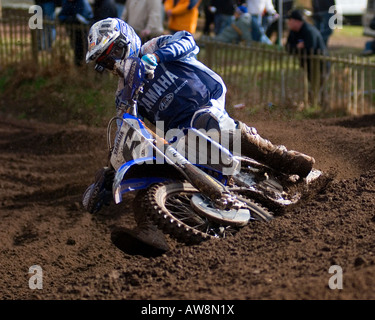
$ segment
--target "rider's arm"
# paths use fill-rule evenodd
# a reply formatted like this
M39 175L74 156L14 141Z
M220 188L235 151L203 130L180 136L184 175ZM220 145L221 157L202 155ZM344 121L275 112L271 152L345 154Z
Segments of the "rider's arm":
M158 63L161 63L171 61L182 60L192 55L196 55L199 51L199 49L196 44L193 36L189 32L185 31L180 31L170 36L162 36L151 40L145 44L142 48L142 55L150 53L153 53L157 58Z

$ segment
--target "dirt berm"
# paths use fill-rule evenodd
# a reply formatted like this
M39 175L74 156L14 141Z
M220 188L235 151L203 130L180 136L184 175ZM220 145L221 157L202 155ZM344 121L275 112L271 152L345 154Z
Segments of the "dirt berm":
M125 254L111 242L111 231L114 226L134 226L131 201L135 195L129 194L124 202L117 206L112 204L95 217L84 211L81 205L82 194L98 168L106 164L106 128L60 125L0 118L0 270L0 299L241 299L375 299L375 114L366 116L324 120L283 121L257 120L249 124L255 126L261 135L276 143L315 156L317 169L336 174L334 180L319 193L291 211L267 223L254 222L245 227L233 237L192 246L187 246L167 237L171 250L164 255L150 258ZM29 289L29 267L39 265L43 271L43 289ZM334 290L329 287L330 278L336 274L328 272L333 264L342 268L343 288Z

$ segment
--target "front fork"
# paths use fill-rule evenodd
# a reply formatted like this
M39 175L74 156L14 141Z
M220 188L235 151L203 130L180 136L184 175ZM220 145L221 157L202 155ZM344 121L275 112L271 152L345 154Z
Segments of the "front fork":
M151 139L147 139L152 147L155 151L158 159L165 159L166 162L174 167L196 188L204 195L210 199L219 209L228 209L243 205L229 191L226 186L193 164L183 156L167 141L156 134L143 123L142 124L143 126L151 136ZM110 145L110 124L107 133L108 137L109 157L110 159L114 148ZM132 126L133 130L137 131L137 135L145 137L143 133L136 127ZM117 119L120 120L120 117L114 117L113 120ZM127 120L121 119L122 122ZM109 162L111 166L111 161L109 161Z

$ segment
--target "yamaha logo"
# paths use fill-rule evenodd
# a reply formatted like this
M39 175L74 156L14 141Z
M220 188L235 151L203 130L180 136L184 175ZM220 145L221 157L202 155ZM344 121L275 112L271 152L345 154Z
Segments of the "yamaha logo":
M168 108L168 107L172 101L174 97L174 94L172 93L170 93L162 99L159 105L159 110L162 111L163 111Z

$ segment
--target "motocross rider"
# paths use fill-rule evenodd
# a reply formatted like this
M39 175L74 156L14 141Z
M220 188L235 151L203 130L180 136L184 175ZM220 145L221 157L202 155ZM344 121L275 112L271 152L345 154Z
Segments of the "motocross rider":
M90 29L88 39L89 44L86 59L87 63L94 61L96 70L100 72L106 69L115 73L115 69L122 65L128 57L140 57L145 67L146 74L153 75L146 82L138 101L138 110L140 114L151 122L164 121L164 130L175 128L192 127L205 130L216 129L220 132L224 130L232 131L241 129L241 153L287 174L295 174L305 178L310 172L315 161L313 157L294 151L289 151L283 146L276 146L259 135L256 129L241 122L233 120L225 110L225 101L226 87L221 77L196 59L199 49L192 35L185 31L179 31L172 35L164 35L150 40L142 45L140 39L131 26L118 18L108 18L95 23ZM83 203L86 209L92 213L97 212L101 206L96 204L102 203L103 189L110 191L112 183L113 169L105 167L97 173L95 182L86 190ZM153 245L163 250L168 248L162 234L144 217L135 217L139 227L128 232L135 238L149 237ZM124 103L122 96L122 90L124 86L124 78L120 75L116 95L116 108L119 113ZM165 100L170 101L167 106ZM163 102L163 108L159 107Z

